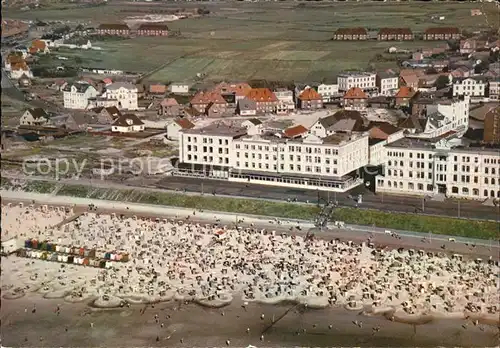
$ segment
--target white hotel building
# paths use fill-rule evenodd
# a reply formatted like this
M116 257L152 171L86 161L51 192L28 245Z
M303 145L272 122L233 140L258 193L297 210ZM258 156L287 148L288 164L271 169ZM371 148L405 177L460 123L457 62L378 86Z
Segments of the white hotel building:
M454 139L448 142L444 139L435 143L426 140L405 138L386 146L386 153L387 163L385 169L385 175L379 175L376 179L376 191L397 194L405 194L423 195L444 194L449 197L484 200L490 198L500 198L500 157L497 149L486 150L476 147L468 147L459 145L460 139Z
M180 163L177 174L182 175L197 175L225 179L229 181L343 192L362 184L362 180L356 177L355 171L369 163L368 133L338 133L322 138L310 134L302 138L285 138L283 134L263 134L249 136L246 128L238 128L221 125L212 125L202 129L181 130L179 144Z
M487 85L487 81L481 76L476 77L471 77L458 79L453 82L453 97L460 96L481 97L485 97L486 93Z
M78 82L66 85L63 89L63 102L64 108L71 109L79 109L83 110L87 108L89 104L89 100L95 98L98 94L96 88L88 83L84 82Z
M343 73L338 75L337 79L338 85L338 91L347 91L355 86L364 90L377 90L376 79L376 73L364 72L363 73L359 72L349 72L347 73Z

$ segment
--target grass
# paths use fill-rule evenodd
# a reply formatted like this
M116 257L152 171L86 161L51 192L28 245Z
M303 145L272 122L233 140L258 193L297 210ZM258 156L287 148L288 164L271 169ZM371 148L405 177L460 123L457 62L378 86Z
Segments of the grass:
M160 38L136 38L128 40L93 42L93 46L102 46L102 51L60 50L54 54L71 58L67 62L74 63L77 56L81 59L81 65L104 67L137 72L145 72L160 68L146 80L157 82L195 80L198 73L207 74L202 78L207 81L264 79L313 82L332 76L343 70L372 68L377 69L397 68L397 61L369 63L376 54L381 54L390 46L406 49L422 48L437 45L437 42L338 42L330 41L334 31L340 27L364 26L372 31L387 26L396 27L401 26L410 27L417 33L431 26L455 26L472 31L488 28L488 23L498 29L500 16L493 3L485 3L480 6L475 3L427 3L423 6L414 2L368 2L328 3L318 2L298 3L291 2L227 3L205 2L203 6L211 11L210 16L169 22L170 30L182 32L180 37ZM105 6L84 8L48 9L25 11L10 11L9 17L27 19L43 18L47 20L64 18L70 20L92 20L96 23L115 22L133 14L134 6L121 3L110 3ZM156 10L176 8L178 4L156 3L150 6L141 4L141 10L150 10L153 14ZM488 16L472 17L469 12L473 8L481 8ZM198 3L182 3L183 8L199 7ZM446 16L445 20L441 21L430 18L434 16ZM55 59L54 64L60 65L61 61Z

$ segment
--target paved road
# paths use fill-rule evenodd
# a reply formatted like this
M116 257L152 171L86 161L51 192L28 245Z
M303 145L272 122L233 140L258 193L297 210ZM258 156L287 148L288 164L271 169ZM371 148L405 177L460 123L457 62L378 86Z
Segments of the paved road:
M358 226L350 226L344 229L332 229L322 230L305 228L311 224L305 221L292 222L283 221L283 224L270 223L269 217L261 217L254 227L259 229L264 228L269 231L284 232L290 234L303 236L308 232L313 233L315 237L329 240L337 238L343 241L351 241L356 243L365 242L371 237L371 242L380 247L416 249L437 252L455 253L474 257L491 258L498 261L500 251L498 243L483 241L472 243L464 239L453 242L446 237L433 235L430 239L428 235L401 232L397 237L386 234L381 229ZM95 212L103 214L117 213L127 216L136 215L140 217L155 218L172 218L172 210L156 206L151 208L151 213L144 213L144 208L148 206L144 204L127 203L127 209L103 207L103 201L95 200L85 200L84 204L79 200L70 205L76 212L83 211L88 211L88 204L93 203L98 208ZM52 205L65 206L62 197L46 197L37 198L43 195L37 195L33 200L26 198L30 194L24 193L18 197L13 193L2 195L2 204L23 202L31 205L34 200L35 205L48 204ZM213 219L208 220L200 220L200 214L193 216L191 210L181 209L176 211L180 217L191 215L189 221L193 222L214 223ZM223 214L219 212L206 212L208 216L216 215L222 219L222 215L233 216L242 218L242 215L228 214ZM301 224L304 228L300 230L292 227ZM238 226L251 227L246 223L242 222Z
M317 202L319 198L322 203L328 200L337 201L340 206L355 207L357 202L348 196L357 197L357 193L363 193L361 208L366 208L397 212L419 213L476 219L481 219L499 221L500 207L486 206L479 202L455 202L451 201L439 202L427 199L424 203L424 209L422 213L422 198L412 197L375 194L361 186L348 193L337 194L311 190L301 190L252 184L234 183L225 181L169 176L159 181L155 186L167 189L174 190L184 189L190 192L200 192L211 193L215 190L217 194L233 196L250 197L257 197L278 200L297 199L301 201Z

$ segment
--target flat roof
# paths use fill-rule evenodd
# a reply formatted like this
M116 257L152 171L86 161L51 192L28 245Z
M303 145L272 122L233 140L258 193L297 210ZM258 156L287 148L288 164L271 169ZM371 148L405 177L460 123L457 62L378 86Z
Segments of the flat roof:
M493 146L487 147L480 144L476 144L472 143L464 145L456 145L450 144L450 149L440 149L435 146L437 142L435 139L429 140L424 139L408 138L403 138L389 144L385 146L388 148L404 148L410 150L416 149L429 150L440 152L446 151L453 152L475 153L485 155L499 156L500 150L500 146L495 147Z
M183 133L188 134L204 135L215 136L226 136L237 137L242 136L247 134L247 130L246 128L231 126L225 124L219 123L217 124L212 124L206 127L202 128L185 129L181 130Z
M266 140L271 142L282 143L294 143L308 145L306 144L315 145L339 145L345 142L357 140L364 136L368 136L368 134L363 132L352 132L348 133L340 132L333 134L324 138L319 138L321 142L316 143L304 141L307 136L303 138L299 137L295 138L288 138L284 136L277 136L276 133L269 132L264 134L258 135L248 135L241 138L241 140L253 140L257 141L260 140Z

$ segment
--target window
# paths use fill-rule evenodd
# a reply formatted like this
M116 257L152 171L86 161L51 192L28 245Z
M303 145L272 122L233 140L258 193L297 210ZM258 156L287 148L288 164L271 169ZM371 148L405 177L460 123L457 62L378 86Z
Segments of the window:
M431 192L432 190L433 192L433 185L432 184L428 184L427 187L427 191Z
M469 192L469 189L465 187L463 187L462 190L462 194L467 194L468 196Z
M424 189L423 184L419 183L418 186L418 190L423 190Z

